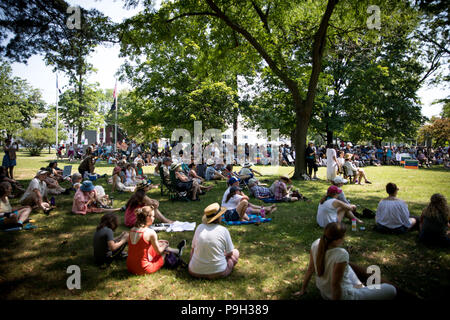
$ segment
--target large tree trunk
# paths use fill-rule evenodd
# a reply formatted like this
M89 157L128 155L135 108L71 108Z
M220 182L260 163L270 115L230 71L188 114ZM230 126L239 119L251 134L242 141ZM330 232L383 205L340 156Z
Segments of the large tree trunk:
M294 100L294 104L296 108L297 127L296 152L296 157L295 170L293 178L296 179L302 179L302 174L306 173L306 163L305 154L307 133L311 116L319 78L322 66L322 60L326 42L326 36L329 20L338 0L329 0L327 6L326 10L322 18L319 28L314 36L314 40L312 50L312 69L309 81L307 95L305 101L301 101L297 93L290 90L293 95Z
M333 131L327 130L327 144L332 144L333 142Z

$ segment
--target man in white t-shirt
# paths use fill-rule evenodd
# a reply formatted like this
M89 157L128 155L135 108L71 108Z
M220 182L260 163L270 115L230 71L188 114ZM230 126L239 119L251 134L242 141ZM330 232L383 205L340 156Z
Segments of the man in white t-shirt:
M31 180L31 181L27 189L23 195L20 200L21 204L26 206L28 205L34 208L38 208L42 209L46 213L48 213L50 209L50 205L47 198L48 190L45 180L49 172L45 170L39 170L35 178Z
M228 229L220 225L222 215L227 210L215 202L204 209L204 215L202 219L202 223L196 229L192 243L191 257L188 270L191 275L195 277L213 279L226 277L231 273L239 258L239 251L235 249Z

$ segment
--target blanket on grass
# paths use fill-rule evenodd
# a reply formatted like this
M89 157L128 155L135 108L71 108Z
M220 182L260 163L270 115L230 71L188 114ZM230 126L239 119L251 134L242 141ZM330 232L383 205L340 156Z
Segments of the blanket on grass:
M257 215L249 214L249 221L227 221L226 222L224 214L222 217L222 220L225 224L230 225L242 225L259 223L263 223L272 221L272 218L261 218L261 217Z

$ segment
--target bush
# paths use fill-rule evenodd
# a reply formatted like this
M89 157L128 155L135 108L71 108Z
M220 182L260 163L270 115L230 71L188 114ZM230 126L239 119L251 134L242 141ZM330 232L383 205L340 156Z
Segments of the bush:
M22 140L25 147L30 154L30 156L40 156L41 152L45 147L50 146L54 143L56 139L56 135L54 130L49 128L31 128L23 131L21 135Z

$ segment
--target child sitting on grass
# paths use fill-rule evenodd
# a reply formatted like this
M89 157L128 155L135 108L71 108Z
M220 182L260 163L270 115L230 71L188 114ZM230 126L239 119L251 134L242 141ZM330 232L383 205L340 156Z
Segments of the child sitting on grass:
M114 260L126 258L127 254L123 252L123 251L127 245L128 232L124 232L118 237L114 238L114 232L117 228L119 224L119 220L117 215L113 213L108 213L103 215L94 235L93 241L94 253L94 259L97 265L109 264Z

